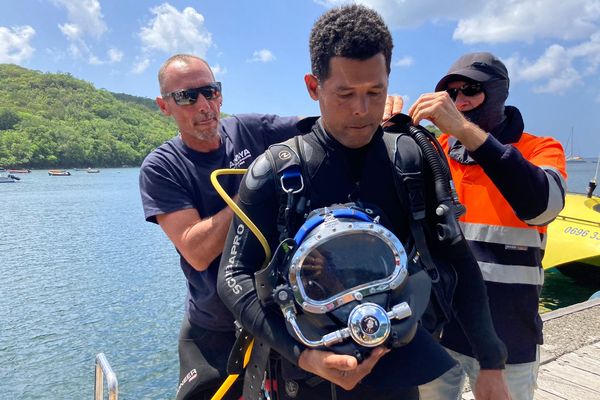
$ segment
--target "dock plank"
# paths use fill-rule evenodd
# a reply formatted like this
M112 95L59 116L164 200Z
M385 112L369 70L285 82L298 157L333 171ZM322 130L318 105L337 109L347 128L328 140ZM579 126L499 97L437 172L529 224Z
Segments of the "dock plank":
M543 388L544 392L549 393L566 400L598 400L600 396L600 392L587 388L576 382L568 380L563 376L554 374L549 372L539 374L537 383L539 387ZM543 397L538 397L538 391L536 391L534 398L537 400Z
M557 398L579 400L595 400L600 399L600 346L596 343L584 347L572 353L566 354L554 361L540 366L538 378L538 389L535 395L536 400Z
M577 384L585 388L597 392L600 399L600 377L596 374L592 373L585 369L578 368L562 360L556 362L545 366L539 369L544 374L553 375L573 384Z
M534 399L535 400L566 400L566 398L561 396L554 394L543 389L538 388L535 392Z
M534 400L600 400L600 299L595 299L541 315L544 322L544 344L540 349L540 365L537 383L537 388L534 395ZM463 394L463 399L473 399L473 393L468 391Z
M582 369L594 374L597 375L597 379L600 380L600 349L596 349L595 351L589 351L591 350L583 351L583 349L575 352L567 354L559 359L562 361L576 368Z

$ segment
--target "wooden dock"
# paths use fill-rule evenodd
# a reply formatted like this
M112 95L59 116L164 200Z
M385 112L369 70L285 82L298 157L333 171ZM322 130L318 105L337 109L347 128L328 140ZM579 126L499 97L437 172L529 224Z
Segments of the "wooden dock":
M600 299L595 299L546 313L541 315L544 322L544 344L541 348L540 355L540 365L536 390L534 400L600 400ZM471 391L463 393L463 400L470 400L475 399Z
M542 347L540 357L540 367L538 377L538 388L535 393L535 400L600 400L600 298L543 314L545 343Z

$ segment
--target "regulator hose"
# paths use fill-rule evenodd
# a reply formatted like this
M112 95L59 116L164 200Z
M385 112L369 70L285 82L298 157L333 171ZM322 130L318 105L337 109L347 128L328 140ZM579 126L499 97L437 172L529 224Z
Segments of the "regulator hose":
M265 253L265 259L261 269L266 266L271 258L271 249L265 237L256 226L239 207L223 188L218 181L218 177L221 175L232 174L245 174L248 169L217 169L212 172L210 178L212 184L218 193L238 217L244 222L257 238L262 246Z
M212 184L217 192L238 217L244 222L257 238L264 249L265 255L265 259L262 268L266 267L271 257L271 249L266 239L262 233L227 193L217 180L220 175L233 174L243 174L247 172L247 169L217 169L211 173L210 178ZM239 376L239 374L230 374L212 397L211 400L221 400ZM247 366L252 352L254 340L252 340L249 345L244 355L243 364L243 369ZM240 333L242 336L244 333Z
M434 189L436 200L438 203L435 212L440 221L436 224L437 236L440 241L448 242L452 245L460 241L462 234L457 220L460 215L464 214L465 210L464 206L458 201L454 188L449 167L446 160L442 147L432 133L420 125L414 125L411 118L407 115L403 114L397 114L389 121L400 126L400 130L395 129L394 132L407 132L415 141L421 150L426 161L432 172L434 180Z

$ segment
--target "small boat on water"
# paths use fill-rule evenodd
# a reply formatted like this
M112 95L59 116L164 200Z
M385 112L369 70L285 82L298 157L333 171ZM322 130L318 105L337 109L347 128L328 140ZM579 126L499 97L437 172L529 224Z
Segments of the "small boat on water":
M7 172L10 173L31 173L31 170L29 169L8 169Z
M573 156L569 156L566 158L566 162L570 163L583 162L587 162L584 158L580 156L575 155Z
M569 163L585 163L586 161L583 157L574 154L573 149L573 144L574 138L573 133L573 129L572 127L571 132L571 133L567 141L567 146L568 148L570 143L569 155L568 153L566 157L566 162Z
M20 178L16 176L9 173L4 173L0 172L0 183L11 183L20 180Z
M596 175L589 183L587 194L571 193L566 194L565 206L558 216L548 227L548 238L543 263L544 269L557 268L561 273L590 284L600 284L600 197L594 194L598 172L597 167Z
M89 168L85 171L87 171L87 173L99 173L100 171L99 169L95 169Z
M68 171L64 170L49 170L48 173L49 176L69 176L72 174Z

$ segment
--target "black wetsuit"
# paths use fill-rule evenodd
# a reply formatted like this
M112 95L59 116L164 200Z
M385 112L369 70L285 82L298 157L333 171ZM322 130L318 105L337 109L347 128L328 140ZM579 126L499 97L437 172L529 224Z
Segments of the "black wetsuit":
M388 226L406 246L412 246L411 234L407 220L407 211L402 207L395 190L391 166L382 137L383 132L379 130L369 144L359 149L348 149L328 135L317 121L310 132L303 137L304 175L309 179L311 205L312 209L350 201L357 201L377 205L387 217ZM240 218L234 217L223 253L217 284L219 295L238 321L256 337L268 344L286 360L297 365L298 357L305 347L288 334L281 312L277 309L266 309L261 306L254 288L253 275L262 265L265 255L259 242ZM370 374L351 392L338 390L338 399L374 397L379 399L392 398L419 398L415 386L436 378L452 366L454 362L423 328L419 328L414 340L406 346L394 349L383 357ZM485 289L478 266L463 240L461 251L450 251L438 243L438 252L454 265L459 278L455 299L456 310L470 336L470 340L483 368L503 368L506 350L492 328ZM250 167L242 182L239 192L241 208L265 236L272 250L278 245L277 219L279 206L279 183L266 157L262 154ZM327 382L321 392L317 392L301 383L297 398L314 398L317 393L327 393Z

